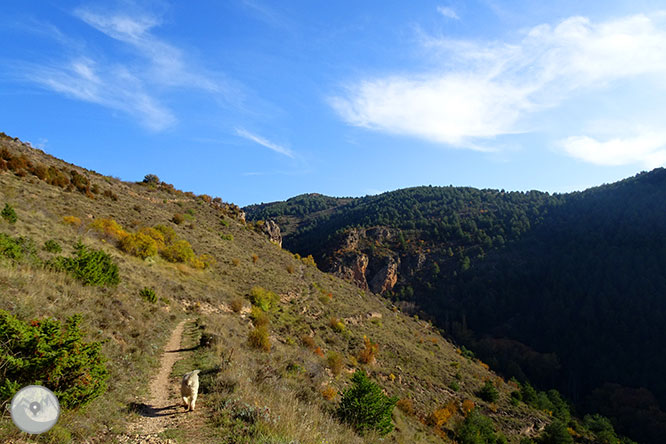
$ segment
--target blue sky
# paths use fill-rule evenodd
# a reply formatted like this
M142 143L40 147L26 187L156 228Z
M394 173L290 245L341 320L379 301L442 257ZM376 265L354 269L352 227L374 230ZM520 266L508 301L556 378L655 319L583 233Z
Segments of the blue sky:
M414 185L466 185L484 188L562 192L610 182L666 164L666 8L661 1L416 1L298 1L270 2L263 0L197 1L69 1L27 0L6 2L0 22L0 130L70 162L126 180L140 180L149 172L184 190L210 194L241 205L285 199L308 191L338 196L360 196Z

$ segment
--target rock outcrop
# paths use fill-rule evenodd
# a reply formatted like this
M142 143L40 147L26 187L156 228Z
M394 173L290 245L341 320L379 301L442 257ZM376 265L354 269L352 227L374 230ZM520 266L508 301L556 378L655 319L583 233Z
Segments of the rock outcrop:
M350 253L336 257L330 264L328 271L342 278L352 282L364 290L368 288L366 273L369 262L368 256L362 253Z
M282 237L281 233L280 228L276 222L272 220L264 221L263 227L263 231L268 237L271 242L281 247L282 247Z
M383 293L392 290L398 279L398 273L399 259L395 259L391 256L386 257L386 264L380 268L378 272L376 272L370 281L369 286L370 290L376 293Z

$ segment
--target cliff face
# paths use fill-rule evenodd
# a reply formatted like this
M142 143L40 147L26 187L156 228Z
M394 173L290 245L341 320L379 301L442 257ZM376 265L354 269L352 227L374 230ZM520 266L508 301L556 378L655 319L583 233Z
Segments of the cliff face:
M347 230L332 241L330 252L326 260L322 265L325 270L354 283L363 289L382 294L392 290L398 281L400 275L404 273L413 274L416 268L420 268L426 259L424 254L419 254L417 261L409 258L405 261L394 251L387 247L397 240L395 231L387 227L380 226L366 229L354 228Z

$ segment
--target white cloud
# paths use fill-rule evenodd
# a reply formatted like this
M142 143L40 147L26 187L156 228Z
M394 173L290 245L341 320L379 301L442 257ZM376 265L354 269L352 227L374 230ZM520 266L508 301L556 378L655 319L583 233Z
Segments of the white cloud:
M560 145L565 152L574 157L593 164L608 166L614 166L630 164L640 164L649 169L666 165L666 132L657 132L643 131L639 134L623 138L614 138L602 141L590 136L573 136L560 141Z
M239 136L254 142L269 149L273 151L291 158L295 158L293 152L287 148L280 145L272 142L262 137L252 133L242 128L237 128L235 133Z
M619 81L639 79L648 87L666 76L666 34L663 14L640 14L597 23L583 17L571 17L555 25L543 24L527 30L518 42L477 42L428 37L422 39L423 48L430 54L430 64L438 63L440 68L428 71L361 79L349 85L343 93L329 100L331 105L348 124L389 133L406 135L458 147L477 148L486 141L498 136L532 131L535 117L542 111L555 108L589 92L612 91ZM632 159L615 155L616 159ZM591 113L590 118L599 118Z
M460 19L455 10L449 7L439 6L438 5L437 10L437 11L443 16L447 18L458 20Z

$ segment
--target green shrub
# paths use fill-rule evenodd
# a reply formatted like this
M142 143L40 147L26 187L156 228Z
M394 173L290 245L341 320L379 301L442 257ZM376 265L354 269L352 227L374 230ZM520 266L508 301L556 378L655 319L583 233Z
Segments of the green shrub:
M154 289L146 287L144 287L139 293L142 298L151 303L156 303L158 298Z
M79 327L82 319L80 315L71 316L64 324L53 318L37 320L27 323L20 320L4 310L0 310L0 404L9 399L22 387L31 384L44 385L53 391L65 409L84 405L106 391L106 382L108 375L101 349L101 342L85 342Z
M6 203L2 211L0 214L8 223L13 224L17 222L17 216L15 211L12 206L7 203Z
M57 241L56 241L52 239L45 241L43 249L48 252L53 253L59 253L63 250L62 249L60 245Z
M227 240L232 241L234 240L234 238L232 234L220 234L220 236L223 240Z
M358 369L351 378L352 386L346 389L343 393L337 412L340 419L349 424L360 434L373 430L382 435L387 434L393 430L391 413L398 400L397 397L387 397L378 385L369 379L366 373Z
M472 410L461 425L458 428L456 432L457 441L461 444L505 444L507 441L504 436L495 432L492 421L488 418L475 410Z
M270 291L258 286L252 288L250 295L250 302L264 311L268 311L277 304L278 296L274 292Z
M103 251L91 249L80 243L75 246L75 256L68 258L60 256L49 263L52 268L58 271L67 271L86 285L115 285L119 283L118 267L109 255Z
M498 391L490 380L487 380L484 385L480 390L475 393L481 399L487 402L495 402L499 397L499 393Z
M143 182L144 184L153 185L157 185L161 182L158 176L154 174L148 174L144 176Z
M3 233L0 233L0 255L12 260L19 261L23 259L24 257L34 255L36 251L34 243L30 238L24 237L18 237L14 238Z
M556 419L550 424L545 428L543 434L540 436L539 441L540 444L573 444L574 442L565 425L560 421Z
M460 386L458 382L455 380L454 380L449 383L448 387L455 392L459 391L460 390Z

